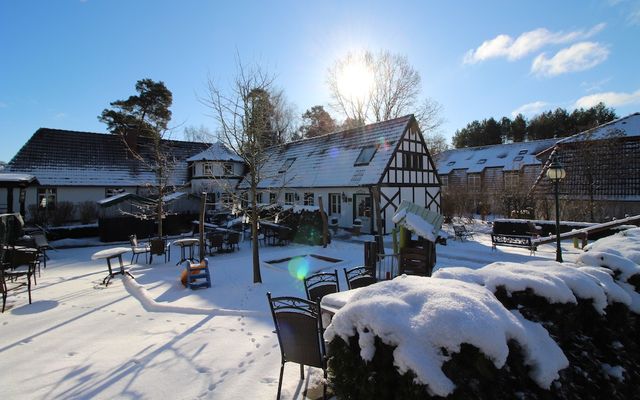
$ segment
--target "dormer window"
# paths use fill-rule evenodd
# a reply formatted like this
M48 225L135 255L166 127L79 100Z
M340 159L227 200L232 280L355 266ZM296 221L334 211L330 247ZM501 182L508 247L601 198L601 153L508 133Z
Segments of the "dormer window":
M377 150L376 146L367 146L362 148L356 161L354 165L355 166L359 166L368 165L374 156Z
M488 159L482 159L478 160L477 164L485 164L487 160Z
M528 152L528 150L526 149L522 150L520 150L518 154L521 155L527 154Z
M456 163L455 161L451 161L447 163L447 166L452 166Z
M280 173L284 173L285 172L289 169L296 159L297 158L289 158L285 160L285 161L281 168L280 168L278 172Z
M514 161L521 161L523 160L523 156L516 156L514 159Z

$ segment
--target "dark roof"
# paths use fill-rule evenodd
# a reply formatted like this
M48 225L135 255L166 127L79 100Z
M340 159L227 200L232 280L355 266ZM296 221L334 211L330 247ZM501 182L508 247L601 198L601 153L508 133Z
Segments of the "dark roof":
M153 171L131 155L118 135L40 128L34 134L9 163L5 172L24 173L36 176L41 185L62 186L138 186L155 183L155 177ZM179 185L186 183L188 177L187 158L208 148L210 144L204 143L164 140L163 144L169 151L174 160L175 166L170 180L170 184ZM142 137L138 139L140 154L146 159L151 159L150 146L152 139Z
M261 170L262 179L258 188L283 187L301 188L320 187L351 187L364 186L378 183L402 135L414 119L413 114L386 121L370 124L365 126L271 147L266 150L268 161ZM376 149L372 156L367 158L366 162L357 163L363 148ZM247 187L246 178L239 186Z

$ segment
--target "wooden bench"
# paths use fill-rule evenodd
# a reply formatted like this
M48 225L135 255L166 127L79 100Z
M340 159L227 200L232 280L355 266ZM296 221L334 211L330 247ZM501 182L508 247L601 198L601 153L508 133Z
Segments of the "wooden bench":
M532 236L518 235L495 234L491 234L492 246L492 250L496 250L496 246L502 246L519 247L526 248L530 250L531 255L534 255L537 248L532 242Z
M458 238L462 241L466 238L473 238L473 234L475 234L471 231L468 231L464 225L457 224L453 224L454 234L455 234L454 239Z

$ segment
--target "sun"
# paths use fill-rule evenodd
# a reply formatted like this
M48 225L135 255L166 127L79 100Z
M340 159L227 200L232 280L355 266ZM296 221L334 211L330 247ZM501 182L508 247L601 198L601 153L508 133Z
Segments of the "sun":
M374 76L372 68L367 63L364 57L360 56L351 56L347 58L337 71L336 78L338 89L343 96L352 100L359 101L364 101L370 95L374 82Z

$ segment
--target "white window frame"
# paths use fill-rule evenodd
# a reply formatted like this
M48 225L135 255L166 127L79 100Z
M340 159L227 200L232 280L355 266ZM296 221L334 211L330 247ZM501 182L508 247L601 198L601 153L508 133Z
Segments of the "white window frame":
M467 186L469 191L474 192L480 192L481 190L481 178L480 174L468 174L467 177Z
M284 204L287 205L294 205L295 203L295 193L293 192L285 192L285 196L284 197L285 199Z
M315 205L314 200L314 193L310 192L305 192L303 195L303 204L306 206L313 206Z
M223 166L223 175L226 176L233 176L234 174L234 167L233 163L224 163Z
M206 176L212 176L214 175L213 170L214 172L214 164L210 162L207 162L203 163L203 175Z
M340 193L329 193L329 215L341 215L341 206L342 198Z

